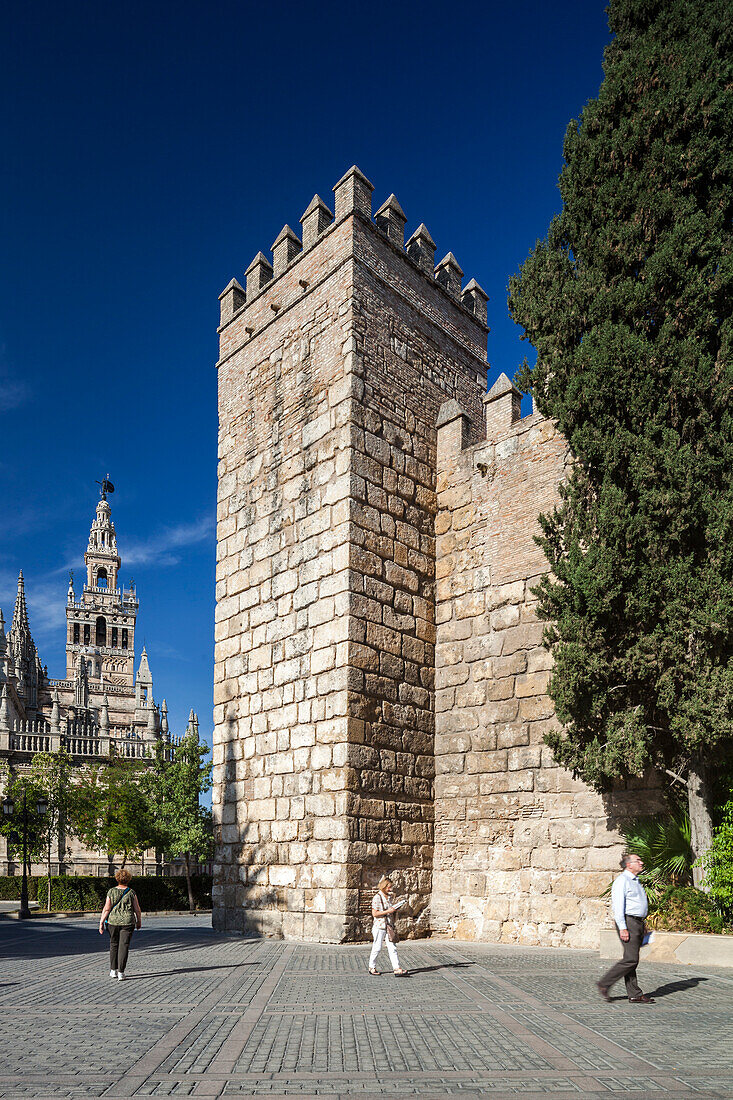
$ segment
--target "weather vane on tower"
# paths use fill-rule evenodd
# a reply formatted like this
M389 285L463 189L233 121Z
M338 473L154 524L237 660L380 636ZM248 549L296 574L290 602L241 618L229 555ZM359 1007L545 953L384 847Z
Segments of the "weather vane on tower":
M100 486L100 498L106 500L107 498L107 494L115 492L113 483L109 479L109 474L107 474L105 478L101 481L94 482Z

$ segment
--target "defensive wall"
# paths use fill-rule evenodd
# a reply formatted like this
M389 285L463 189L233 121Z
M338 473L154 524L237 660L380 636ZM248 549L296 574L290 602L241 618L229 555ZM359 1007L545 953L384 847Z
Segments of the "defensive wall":
M372 184L354 167L334 186L334 215L317 195L301 217L302 240L286 225L272 244L272 263L259 252L246 271L246 286L233 279L220 297L218 540L214 733L215 927L332 942L365 935L372 888L382 873L395 870L409 899L409 929L419 935L435 929L464 937L596 944L605 904L597 898L620 852L619 836L605 827L611 807L555 766L541 740L553 716L546 689L549 667L531 589L544 567L535 541L538 513L552 506L564 471L565 445L550 424L536 415L520 419L519 396L504 376L486 396L486 295L473 279L461 290L462 271L451 252L435 267L435 244L422 224L404 244L406 217L392 194L372 218Z

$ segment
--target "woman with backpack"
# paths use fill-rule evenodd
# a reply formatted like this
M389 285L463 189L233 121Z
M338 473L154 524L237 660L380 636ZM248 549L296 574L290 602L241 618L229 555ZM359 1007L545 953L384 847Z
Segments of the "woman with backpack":
M385 941L394 975L399 977L407 976L408 972L400 966L396 948L397 936L395 927L394 914L402 902L395 906L390 903L390 896L393 890L393 882L387 877L383 877L378 884L378 891L372 901L373 927L372 925L373 943L369 961L369 975L378 976L381 972L376 968L377 958Z
M99 931L102 935L106 927L110 937L110 977L122 981L124 977L131 937L135 928L140 929L142 925L142 914L136 894L129 885L132 877L129 871L122 869L115 872L115 879L118 885L108 891L104 907L100 917Z

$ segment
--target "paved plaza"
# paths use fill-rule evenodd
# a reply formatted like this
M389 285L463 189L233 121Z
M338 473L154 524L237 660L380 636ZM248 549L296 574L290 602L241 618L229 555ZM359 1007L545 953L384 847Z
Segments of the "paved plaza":
M733 971L642 963L642 985L658 998L656 1006L631 1006L620 996L609 1006L599 999L594 984L603 967L593 952L503 947L434 940L402 944L401 961L413 971L410 979L368 976L366 945L330 947L213 934L205 917L150 917L134 942L125 983L108 977L107 942L92 919L0 921L1 979L0 1097L66 1100L152 1096L233 1097L349 1096L374 1097L512 1096L541 1097L733 1097Z

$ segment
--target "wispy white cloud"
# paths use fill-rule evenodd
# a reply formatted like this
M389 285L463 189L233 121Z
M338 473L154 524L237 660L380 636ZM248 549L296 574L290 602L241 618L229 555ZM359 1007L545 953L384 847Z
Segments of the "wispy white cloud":
M121 549L125 566L143 566L147 565L170 566L178 564L181 559L181 551L188 547L205 542L213 538L215 527L215 517L210 515L191 523L187 523L165 528L145 539L126 543Z

